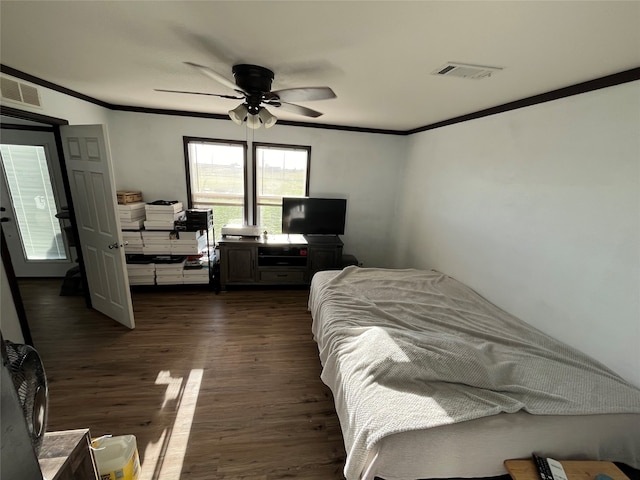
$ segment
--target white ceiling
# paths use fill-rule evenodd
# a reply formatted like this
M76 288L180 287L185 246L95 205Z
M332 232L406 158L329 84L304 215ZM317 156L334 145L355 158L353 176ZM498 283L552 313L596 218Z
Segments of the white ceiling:
M273 89L330 85L339 98L302 104L325 113L315 120L271 108L280 119L376 129L408 130L640 66L640 1L258 1L0 1L0 62L4 65L110 104L224 114L240 101L153 91L157 88L232 94L230 90L182 63L188 61L205 65L232 79L231 65L250 62L275 70ZM503 67L503 71L481 81L435 76L430 73L449 61Z

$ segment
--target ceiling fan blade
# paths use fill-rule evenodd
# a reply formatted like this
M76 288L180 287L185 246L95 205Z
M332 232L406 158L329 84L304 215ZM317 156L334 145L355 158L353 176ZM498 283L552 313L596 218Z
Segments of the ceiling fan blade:
M195 68L208 77L233 90L241 93L246 94L246 92L233 82L224 76L205 66L204 66L190 62L183 62L190 66Z
M189 94L201 95L212 96L223 98L232 99L243 99L243 96L236 96L220 94L206 93L202 92L184 91L173 90L161 89L154 89L155 91L162 92Z
M302 87L300 88L292 88L273 91L272 93L278 95L281 101L286 102L294 102L309 101L329 99L336 98L336 95L330 87Z
M309 108L298 105L285 102L281 102L280 104L274 103L272 105L287 111L301 115L314 118L321 117L322 113Z

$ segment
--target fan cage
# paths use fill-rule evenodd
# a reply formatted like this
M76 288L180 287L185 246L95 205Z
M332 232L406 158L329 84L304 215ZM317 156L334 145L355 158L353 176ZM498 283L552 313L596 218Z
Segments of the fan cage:
M28 345L14 343L9 341L4 341L7 364L7 368L11 376L26 422L28 432L36 455L39 453L46 430L48 407L48 389L45 371L40 356L34 348Z

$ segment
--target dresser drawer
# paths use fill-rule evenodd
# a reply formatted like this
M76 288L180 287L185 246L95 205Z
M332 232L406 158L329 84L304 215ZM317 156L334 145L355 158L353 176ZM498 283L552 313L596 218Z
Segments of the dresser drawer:
M300 270L265 269L259 272L259 282L264 283L278 284L283 283L285 284L290 283L304 283L305 277L305 272Z

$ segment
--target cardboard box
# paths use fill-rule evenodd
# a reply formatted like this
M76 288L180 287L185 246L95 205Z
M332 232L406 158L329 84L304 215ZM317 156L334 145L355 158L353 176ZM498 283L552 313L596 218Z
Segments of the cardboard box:
M117 198L118 204L128 204L136 202L142 202L142 193L139 191L117 191Z

